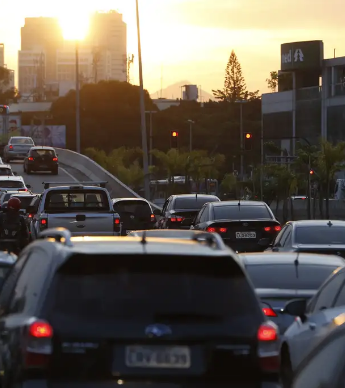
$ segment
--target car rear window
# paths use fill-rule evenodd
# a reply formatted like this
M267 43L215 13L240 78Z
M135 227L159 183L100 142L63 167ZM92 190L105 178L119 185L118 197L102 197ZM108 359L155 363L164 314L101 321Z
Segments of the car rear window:
M296 227L295 237L297 244L327 244L325 245L334 244L345 244L345 227L339 226L311 226L305 227Z
M31 150L31 155L32 157L47 156L53 157L55 156L55 152L53 150L41 149L34 149L36 150Z
M51 291L53 302L46 300L53 314L61 314L82 319L106 318L127 319L142 319L153 322L161 319L167 321L177 319L223 319L227 317L233 319L250 317L256 323L255 312L260 320L260 308L252 288L238 264L228 258L211 258L180 256L169 257L160 255L140 257L136 256L93 256L76 255L69 259L65 265L60 268Z
M12 170L8 168L0 168L0 176L9 176L13 175L12 172Z
M293 263L292 264L264 265L259 264L253 265L246 265L246 270L253 283L255 288L282 289L317 290L327 278L337 267L329 265L299 265L297 269Z
M5 180L1 181L0 182L0 188L23 188L24 186L23 182L19 181Z
M10 143L14 145L30 145L34 144L32 139L28 138L12 138Z
M214 206L214 220L221 219L248 220L253 219L272 219L272 217L266 206L249 206L247 205L243 206L233 205L229 206L226 205L222 206Z
M208 198L195 196L196 197L176 198L174 205L174 209L191 209L195 210L203 208L202 207L205 203L218 201L219 200L214 197L212 197Z
M20 199L21 203L21 209L25 209L26 210L30 205L34 197L18 197L15 195L11 195L11 197L15 197Z
M150 206L147 202L143 201L135 201L132 200L128 201L119 201L114 203L114 211L117 212L121 215L121 213L128 213L131 215L137 215L141 214L146 215L150 217L152 212Z
M59 191L55 190L48 193L45 202L45 211L64 212L68 211L70 212L83 210L88 211L109 211L109 203L108 198L105 192L98 190L85 190L81 191L71 190L63 190Z

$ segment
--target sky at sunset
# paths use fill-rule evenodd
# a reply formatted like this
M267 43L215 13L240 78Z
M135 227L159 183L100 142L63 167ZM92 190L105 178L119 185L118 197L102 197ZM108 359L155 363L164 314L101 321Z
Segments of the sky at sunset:
M140 0L140 9L142 36L142 50L144 70L144 86L152 93L160 89L161 68L163 68L163 88L184 79L199 85L208 92L223 86L224 70L230 53L233 48L239 59L249 90L268 91L265 80L268 76L270 71L280 69L280 43L307 40L323 40L325 47L325 57L333 57L334 47L338 56L345 56L345 47L344 0L291 0L287 1L275 0ZM86 28L88 16L92 11L115 9L122 13L128 28L128 53L137 55L137 47L135 13L135 0L17 0L3 3L0 12L0 42L6 45L5 60L10 68L17 70L17 52L20 47L20 27L24 25L24 18L38 16L58 16L66 33L80 32ZM138 82L137 67L133 67L132 76L134 83Z

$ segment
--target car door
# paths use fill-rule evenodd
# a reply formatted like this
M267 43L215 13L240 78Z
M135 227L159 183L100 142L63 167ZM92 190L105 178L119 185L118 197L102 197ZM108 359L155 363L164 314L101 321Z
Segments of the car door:
M326 281L315 296L313 298L309 304L306 315L305 320L303 320L298 316L295 321L290 327L285 334L288 339L291 357L291 361L294 369L296 368L311 349L320 336L323 336L326 332L331 321L328 310L332 307L336 297L344 283L345 279L345 273L341 272L336 274Z

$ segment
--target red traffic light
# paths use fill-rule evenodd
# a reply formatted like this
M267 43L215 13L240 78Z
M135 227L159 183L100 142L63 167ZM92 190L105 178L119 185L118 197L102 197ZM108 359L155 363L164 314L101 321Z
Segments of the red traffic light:
M171 133L172 137L178 137L178 132L176 131L172 131Z
M252 134L250 133L246 133L245 136L246 139L251 139L252 138Z
M313 175L314 174L314 170L310 170L310 175Z

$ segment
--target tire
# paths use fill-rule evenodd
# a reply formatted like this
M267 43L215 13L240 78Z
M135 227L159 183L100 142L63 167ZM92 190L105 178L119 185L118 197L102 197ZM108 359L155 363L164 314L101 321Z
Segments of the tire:
M281 357L281 362L280 375L282 386L284 388L291 388L293 383L293 373L291 361L289 352L287 348L284 348Z

